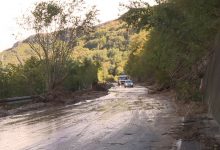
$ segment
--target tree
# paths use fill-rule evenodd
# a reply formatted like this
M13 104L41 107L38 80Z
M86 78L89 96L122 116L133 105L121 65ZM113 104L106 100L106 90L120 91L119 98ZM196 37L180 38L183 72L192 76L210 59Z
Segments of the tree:
M121 17L121 19L127 23L129 27L132 27L138 29L138 31L139 31L144 28L149 28L150 26L150 18L152 14L152 11L150 5L148 3L141 0L137 0L135 1L131 1L128 5L124 4L120 4L124 7L128 9L128 11L124 14Z
M157 0L158 5L150 7L146 5L145 7L136 7L136 5L129 5L129 10L122 18L129 25L138 29L144 29L148 26L147 30L149 33L148 40L144 42L144 46L140 55L135 56L136 47L132 46L134 41L130 43L130 46L133 50L129 58L127 66L127 70L132 73L133 72L132 76L138 76L137 72L136 70L144 70L140 72L141 77L145 77L148 81L152 76L154 81L159 87L159 89L171 87L175 89L177 93L177 97L183 99L192 99L196 100L200 98L199 91L200 75L205 73L207 63L212 53L212 49L216 33L218 33L220 24L218 12L220 11L220 0L212 0L208 1L204 0ZM138 69L141 65L144 68Z
M52 1L46 2L42 2L36 3L34 8L31 13L23 18L23 23L24 27L35 32L35 35L27 40L32 50L36 53L40 60L44 60L45 64L46 83L46 87L47 91L53 90L63 82L67 75L67 63L69 62L70 56L74 48L77 44L77 38L90 32L93 30L93 26L96 20L96 10L97 9L93 8L84 13L86 8L84 5L84 0L80 0L62 1Z

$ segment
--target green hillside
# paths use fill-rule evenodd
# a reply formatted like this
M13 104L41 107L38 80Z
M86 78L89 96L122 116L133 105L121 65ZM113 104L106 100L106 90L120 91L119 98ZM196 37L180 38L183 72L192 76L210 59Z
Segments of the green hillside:
M19 64L21 60L22 63L26 61L30 57L35 55L27 43L24 43L20 42L22 43L16 43L13 48L11 48L7 50L1 52L0 54L1 62L5 65L10 63L13 64Z
M127 30L126 25L124 22L117 20L113 21L111 21L97 26L94 32L89 35L84 36L78 39L78 46L75 48L78 50L83 48L85 51L85 49L94 51L99 50L108 50L117 49L120 51L126 51L129 41L129 36L133 34L133 32ZM0 52L0 60L4 65L9 64L16 64L23 63L30 57L35 55L35 54L31 49L29 45L25 41L29 40L28 39L28 38L22 42L19 43L19 42L14 45L13 48ZM83 52L83 50L81 55L82 55L86 52ZM30 38L33 36L29 37Z
M100 25L96 27L94 32L93 32L88 35L83 36L77 39L77 45L75 46L71 55L71 59L66 66L68 75L63 82L61 86L68 90L76 90L90 88L92 84L99 82L100 83L104 83L107 81L111 81L116 80L118 75L124 72L124 69L127 62L130 51L128 47L129 47L129 42L133 35L135 34L133 30L129 30L126 25L126 23L119 20L115 20ZM44 93L46 88L45 81L45 65L44 60L40 60L36 57L31 57L36 55L32 50L27 42L35 36L31 36L22 42L17 43L10 49L4 51L0 53L0 89L4 89L0 91L0 98L15 96L31 95Z

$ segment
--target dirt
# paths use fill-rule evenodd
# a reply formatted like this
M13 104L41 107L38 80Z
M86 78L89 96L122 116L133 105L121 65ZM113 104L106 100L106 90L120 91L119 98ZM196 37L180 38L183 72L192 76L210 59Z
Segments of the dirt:
M172 129L172 133L171 134L177 139L181 139L182 147L183 150L191 149L196 150L219 150L220 148L220 134L219 125L215 119L213 117L208 111L208 105L203 101L176 101L175 99L175 105L177 112L178 115L182 117L180 125Z
M219 134L218 125L213 118L207 115L203 108L197 110L195 109L200 103L190 104L180 102L178 103L175 102L173 93L169 91L162 92L155 94L149 94L148 89L142 86L136 86L133 88L125 88L115 86L109 90L108 94L94 91L86 92L79 92L75 98L81 98L82 102L74 103L68 101L58 106L45 106L40 109L0 118L0 149L9 150L37 150L41 149L52 150L204 150L215 150L219 149L218 140Z
M172 102L167 98L158 96L154 97L148 97L147 90L145 87L137 86L133 88L114 87L110 89L109 94L98 98L74 104L61 105L58 107L49 107L46 109L24 113L21 115L13 115L0 119L0 149L9 150L34 150L38 149L55 150L102 150L106 149L117 150L140 150L144 149L155 150L169 150L176 147L175 145L176 139L170 135L165 133L178 124L179 118L176 114Z
M159 95L161 97L168 97L173 101L175 108L177 114L182 118L180 124L170 130L166 133L163 134L168 134L172 135L175 139L179 139L176 144L181 143L178 149L181 150L186 150L190 149L195 150L219 150L220 148L220 128L219 124L208 111L208 105L203 101L179 101L175 99L175 94L176 93L171 90L164 90L159 92L155 90L149 90L149 93L148 91L150 97L154 97Z
M34 101L22 103L11 103L1 104L0 107L0 117L3 117L11 115L16 115L30 111L37 110L41 110L52 107L60 107L60 105L66 105L73 104L81 102L85 102L86 100L90 100L95 99L106 95L109 93L106 91L97 91L90 89L88 90L84 90L73 92L56 91L56 93L52 95L48 94L47 98L49 98L47 100L41 99L35 99Z
M208 112L208 107L206 103L205 102L197 101L184 101L178 100L180 101L175 101L177 109L178 114L185 117L190 116L192 116L202 114L207 114Z

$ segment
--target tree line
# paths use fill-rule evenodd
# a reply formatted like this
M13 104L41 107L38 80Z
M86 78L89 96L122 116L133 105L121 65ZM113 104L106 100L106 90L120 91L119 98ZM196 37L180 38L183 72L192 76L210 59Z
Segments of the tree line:
M220 17L219 15L220 11L220 1L216 0L162 0L164 1L158 0L158 5L151 6L144 2L137 1L125 6L130 10L121 17L125 21L126 21L130 28L136 28L138 32L131 42L130 47L131 53L129 57L126 69L128 73L138 80L156 84L161 88L171 88L176 91L178 99L193 100L197 100L201 99L202 94L199 90L200 82L204 75L209 61L213 52L212 48L214 44L215 35L219 31Z

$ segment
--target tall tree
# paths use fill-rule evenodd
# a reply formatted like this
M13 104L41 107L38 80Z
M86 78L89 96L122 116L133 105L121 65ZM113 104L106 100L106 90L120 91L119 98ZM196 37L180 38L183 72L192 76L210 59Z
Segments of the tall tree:
M84 0L72 0L70 1L53 0L49 1L36 3L34 8L30 14L26 15L23 19L23 23L24 27L35 32L35 35L27 40L27 41L32 49L37 55L39 59L45 61L46 86L47 91L51 91L61 84L67 75L67 65L70 59L70 55L77 44L77 38L90 32L93 30L93 26L96 20L96 14L97 12L95 8L87 9L85 6Z

